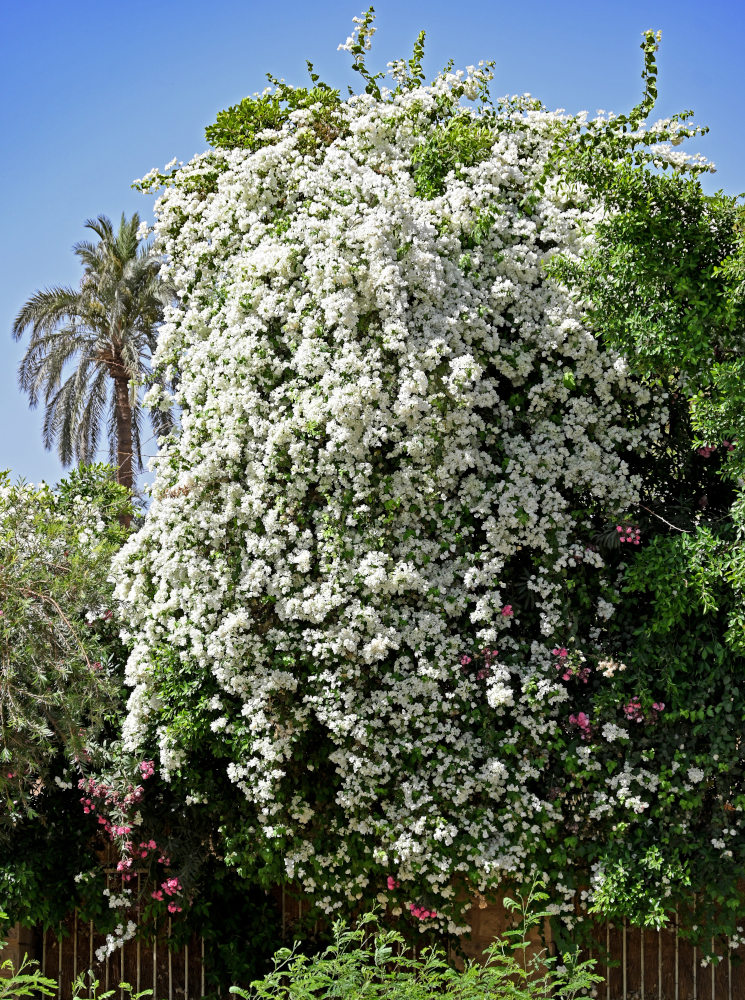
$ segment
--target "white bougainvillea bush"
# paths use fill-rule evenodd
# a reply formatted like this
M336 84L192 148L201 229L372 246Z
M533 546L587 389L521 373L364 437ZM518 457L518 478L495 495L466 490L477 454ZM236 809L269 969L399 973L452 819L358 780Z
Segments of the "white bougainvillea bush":
M603 881L598 854L581 845L622 823L639 828L661 781L657 770L631 748L631 736L664 724L665 706L656 689L630 690L608 634L624 566L639 550L640 468L665 431L665 399L630 377L624 358L603 347L567 290L546 276L544 266L556 253L579 259L591 238L597 205L545 171L554 144L580 133L584 119L548 112L532 98L490 99L488 65L446 72L423 84L420 42L411 61L392 64L387 88L364 64L373 24L367 16L347 43L366 90L345 100L313 77L310 89L278 83L220 116L208 135L216 148L165 174L152 173L141 186L166 186L157 204L156 239L178 299L163 325L155 365L176 387L181 429L161 449L147 522L118 557L119 596L128 606L130 709L125 733L129 745L156 753L159 772L214 816L218 849L248 877L294 884L325 912L378 899L419 925L458 929L473 894L539 875L549 878L557 910L573 912L575 891ZM221 795L241 801L240 822L221 823ZM152 390L151 405L171 404Z

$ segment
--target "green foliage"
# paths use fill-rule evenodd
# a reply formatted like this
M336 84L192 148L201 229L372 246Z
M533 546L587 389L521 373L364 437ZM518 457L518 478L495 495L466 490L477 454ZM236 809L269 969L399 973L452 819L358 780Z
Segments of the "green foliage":
M657 845L650 846L640 845L637 851L633 845L623 843L606 860L607 866L604 870L602 883L589 912L605 916L611 913L622 915L634 926L651 926L657 928L664 926L667 921L669 912L669 899L665 894L665 887L671 885L680 886L690 889L690 879L685 866L680 862L672 845L666 845L664 854Z
M412 154L412 161L415 165L414 173L417 191L422 198L432 198L444 192L444 179L450 171L471 166L488 157L496 139L493 129L486 123L473 118L471 114L460 110L456 104L451 110L451 116L428 135L426 139Z
M25 956L18 969L14 969L11 961L7 960L0 965L0 1000L20 1000L27 997L33 998L58 996L58 983L53 979L42 975L38 968L38 963ZM100 982L92 972L82 973L72 983L72 1000L109 1000L118 993L119 999L126 996L133 1000L140 1000L153 994L151 989L135 992L129 983L121 982L116 987L100 991ZM0 912L0 919L5 915Z
M562 1000L569 1000L602 979L592 972L594 962L579 961L575 953L562 956L563 965L529 940L528 929L547 915L542 912L529 916L523 908L521 925L495 941L486 952L484 963L467 962L463 970L456 969L448 962L445 952L436 946L426 947L414 955L399 932L382 928L375 913L364 914L352 928L341 919L334 923L332 944L321 954L309 957L293 949L282 948L275 956L274 969L262 980L253 982L250 991L234 986L230 991L247 1000L265 1000L342 997L346 1000L379 997L388 1000L401 1000L436 996L461 1000L531 1000L550 996ZM531 903L547 899L543 893L533 893Z
M254 151L271 143L271 132L280 130L290 119L291 113L303 110L310 110L305 127L308 131L308 151L317 142L328 144L339 134L341 123L338 113L341 104L339 92L320 81L311 64L307 63L313 87L293 87L267 74L274 90L245 98L238 104L218 113L215 123L205 128L205 138L215 148L239 148Z
M554 259L550 271L576 289L587 303L587 314L607 342L624 354L637 374L652 380L674 378L689 401L698 445L717 446L740 438L745 427L745 384L742 380L745 320L745 240L743 236L744 210L737 197L723 194L706 195L698 177L710 167L705 161L670 148L708 130L684 124L693 112L679 114L641 136L633 133L651 114L657 91L655 54L659 38L647 31L642 47L645 53L645 97L630 115L590 123L578 140L558 146L552 162L560 184L580 188L603 205L606 214L593 233L593 248L580 260ZM742 476L745 464L738 448L728 462L727 475Z
M615 615L616 652L626 667L615 685L624 698L637 697L648 720L654 698L666 706L655 725L640 727L633 743L655 778L646 825L618 824L600 851L594 911L636 923L661 925L675 902L683 924L702 939L731 932L745 870L745 850L739 817L743 807L745 765L739 733L745 718L745 588L744 521L745 339L743 210L734 196L705 194L698 177L709 166L672 148L705 130L687 124L692 112L684 112L642 134L639 130L653 109L657 91L655 54L659 37L649 32L643 37L645 96L629 116L589 123L579 139L556 148L554 182L596 200L604 212L583 258L553 260L549 270L577 293L599 338L622 353L634 375L668 394L670 416L666 434L655 453L637 467L645 482L645 500L639 511L644 543L622 572L623 599ZM612 773L630 758L629 751L606 763Z
M129 982L119 982L116 987L100 991L100 983L91 970L87 973L80 973L72 984L72 1000L108 1000L118 994L118 1000L122 1000L125 996L133 1000L139 1000L153 995L152 989L135 992Z
M11 920L59 922L74 900L92 916L101 910L100 884L87 887L75 884L74 877L92 861L97 844L93 830L82 814L76 782L106 751L106 743L115 736L124 702L121 677L123 654L112 609L112 589L108 579L111 558L128 533L121 521L133 513L129 492L114 481L112 470L104 465L76 470L54 490L46 486L12 485L6 472L0 478L0 794L0 895Z
M29 960L26 955L16 971L10 960L6 960L0 964L0 1000L19 1000L26 997L33 998L54 996L57 992L57 983L53 980L42 975L37 967L37 963ZM5 915L0 913L0 919Z
M100 466L74 473L58 492L46 486L11 485L7 472L0 477L0 655L2 659L2 689L0 693L0 791L6 803L0 825L12 825L23 815L35 816L38 783L47 784L49 767L61 752L71 766L90 756L89 746L117 714L119 685L111 659L115 630L108 577L111 557L127 534L119 520L132 514L128 491L110 480L111 472Z

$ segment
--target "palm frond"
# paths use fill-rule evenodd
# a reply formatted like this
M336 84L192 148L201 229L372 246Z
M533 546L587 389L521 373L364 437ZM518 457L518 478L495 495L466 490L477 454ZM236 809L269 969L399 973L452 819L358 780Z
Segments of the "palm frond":
M105 418L111 457L116 456L116 394L110 390L111 380L125 372L131 383L133 463L142 468L141 448L143 419L140 398L135 386L148 374L165 303L173 300L173 291L159 281L160 258L136 236L141 222L136 212L128 221L123 214L116 234L111 220L105 214L86 221L85 226L98 237L98 242L83 239L73 247L84 268L79 290L58 286L34 293L18 313L12 331L17 340L30 327L31 339L19 367L19 382L32 407L45 400L43 439L49 449L56 443L63 465L73 460L88 461L94 456ZM156 433L167 433L173 425L168 414L158 411L150 416ZM77 366L65 380L65 372L72 364Z
M50 288L35 292L20 309L13 323L12 332L14 339L18 341L28 327L32 327L32 333L39 333L51 331L59 322L74 317L79 310L80 294L69 287L54 286Z

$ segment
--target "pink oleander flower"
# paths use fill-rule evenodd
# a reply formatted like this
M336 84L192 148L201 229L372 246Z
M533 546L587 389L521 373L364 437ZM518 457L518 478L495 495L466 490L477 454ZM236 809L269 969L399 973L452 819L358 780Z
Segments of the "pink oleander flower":
M151 897L156 900L162 901L164 897L162 890L156 890L151 893Z
M502 608L501 613L503 617L512 617L514 613L512 606L508 604Z
M466 655L463 655L460 661L461 665L466 666L472 662L472 660L470 656Z
M165 880L161 885L161 887L166 894L170 896L175 894L180 891L182 887L177 877L172 877Z
M393 890L399 887L400 883L392 876L389 875L387 878L387 886L388 890Z

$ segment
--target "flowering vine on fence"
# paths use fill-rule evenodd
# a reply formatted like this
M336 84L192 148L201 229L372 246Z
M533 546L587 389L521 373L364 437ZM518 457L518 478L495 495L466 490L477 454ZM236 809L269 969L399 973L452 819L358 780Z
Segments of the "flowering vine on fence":
M158 755L161 773L188 802L214 811L218 772L243 799L242 821L219 829L227 860L248 876L295 882L326 912L376 899L426 925L459 930L469 891L488 893L507 880L547 877L569 922L580 887L587 903L604 883L603 848L617 829L641 830L663 783L673 797L685 794L677 754L652 764L648 742L632 746L631 735L664 724L662 696L617 661L615 621L628 560L644 552L645 536L637 525L643 462L665 435L665 393L631 378L624 358L603 347L567 289L547 277L543 266L559 253L578 261L591 243L598 205L548 172L556 144L577 140L588 120L548 111L531 98L490 99L488 66L444 72L426 86L418 59L393 63L389 88L367 71L364 57L374 27L368 15L347 44L367 88L344 101L314 75L308 91L281 84L221 115L211 133L219 147L166 174L153 173L142 186L164 181L155 236L178 301L168 309L154 364L166 384L176 375L181 426L156 459L152 504L146 522L117 558L118 596L126 603L131 695L125 733L129 747ZM584 852L570 853L583 829L593 829ZM172 404L157 387L148 395L151 406Z

